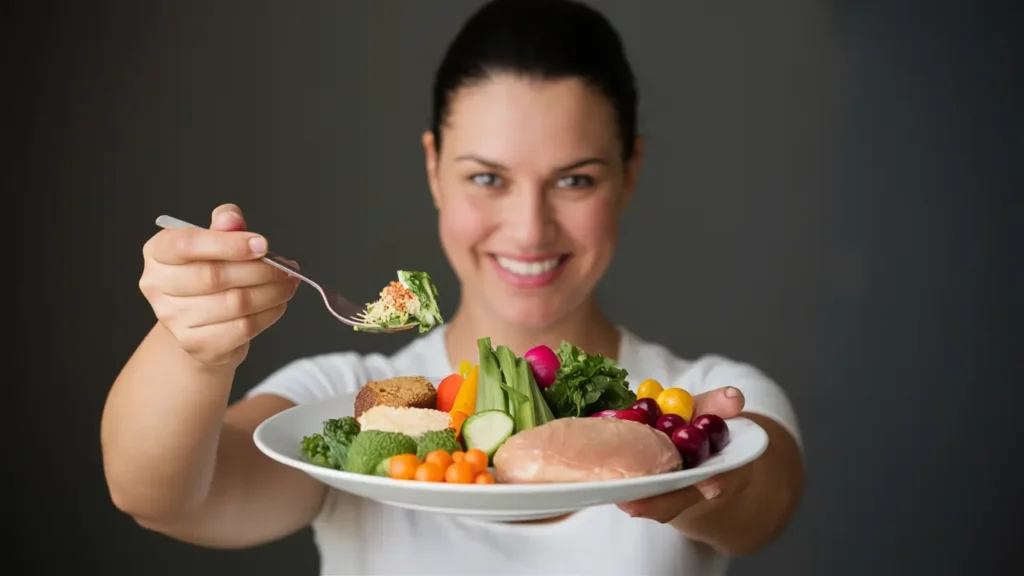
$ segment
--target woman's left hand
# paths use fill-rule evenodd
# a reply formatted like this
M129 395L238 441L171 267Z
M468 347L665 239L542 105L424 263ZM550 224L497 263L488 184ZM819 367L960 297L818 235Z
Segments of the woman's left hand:
M641 500L619 504L620 509L634 517L647 518L663 523L669 523L687 513L699 513L703 506L698 505L711 501L723 502L741 493L750 483L752 476L752 463L733 470L710 478L699 483L681 490ZM727 419L739 416L744 407L744 397L739 389L732 387L724 387L701 394L694 398L694 416L707 413Z

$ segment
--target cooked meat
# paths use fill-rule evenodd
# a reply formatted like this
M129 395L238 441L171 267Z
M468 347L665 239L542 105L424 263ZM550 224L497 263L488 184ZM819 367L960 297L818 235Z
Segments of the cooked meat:
M354 416L357 418L370 408L377 406L410 407L436 409L437 391L428 379L418 376L402 376L385 380L369 382L358 391L354 403Z
M678 451L667 435L645 424L612 418L563 418L513 435L498 450L493 459L498 482L519 483L576 482L619 479L650 475L682 469L682 460Z
M399 432L415 438L431 430L444 430L450 427L451 421L449 413L433 409L384 406L375 406L362 414L358 419L362 431L373 430L389 432Z

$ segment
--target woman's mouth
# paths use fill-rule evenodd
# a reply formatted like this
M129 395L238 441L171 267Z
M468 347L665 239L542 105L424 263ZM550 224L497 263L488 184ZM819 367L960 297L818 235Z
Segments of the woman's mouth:
M519 257L491 254L490 259L494 265L499 277L507 283L517 287L533 288L546 286L554 281L560 275L570 257L566 254L558 255L548 255L540 257Z

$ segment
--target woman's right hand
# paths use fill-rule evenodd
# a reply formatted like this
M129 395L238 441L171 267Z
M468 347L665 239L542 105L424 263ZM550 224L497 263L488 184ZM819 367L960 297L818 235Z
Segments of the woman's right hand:
M144 269L138 285L163 326L172 334L183 350L202 365L235 367L244 360L251 339L268 328L282 316L298 285L297 279L259 259L267 253L267 240L260 235L248 232L240 209L232 204L224 204L213 211L210 229L194 228L165 229L154 235L143 247Z

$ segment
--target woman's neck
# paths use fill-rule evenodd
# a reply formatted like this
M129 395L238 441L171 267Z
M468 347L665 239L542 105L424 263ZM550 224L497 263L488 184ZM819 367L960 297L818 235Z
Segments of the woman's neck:
M556 351L563 340L570 342L591 354L597 354L614 359L618 356L621 335L615 325L600 311L595 301L590 299L556 324L541 328L528 328L495 321L493 315L479 313L473 306L468 306L463 302L450 321L446 323L445 342L450 362L456 365L461 359L477 363L478 354L477 339L490 336L493 346L506 345L517 355L521 356L532 347L543 344Z

